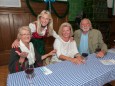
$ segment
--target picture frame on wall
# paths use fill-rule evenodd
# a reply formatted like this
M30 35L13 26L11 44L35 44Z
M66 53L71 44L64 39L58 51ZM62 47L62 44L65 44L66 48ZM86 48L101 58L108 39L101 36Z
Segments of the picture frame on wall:
M21 7L21 0L0 0L0 7Z

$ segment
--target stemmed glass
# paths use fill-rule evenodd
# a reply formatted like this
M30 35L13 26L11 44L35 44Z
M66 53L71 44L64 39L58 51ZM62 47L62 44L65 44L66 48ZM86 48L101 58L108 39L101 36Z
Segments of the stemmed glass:
M29 62L27 60L25 63L25 71L27 79L29 79L29 86L34 86L33 82L31 80L32 77L33 79L34 75L34 64L29 65Z
M83 52L82 55L85 60L89 59L87 58L88 54L88 50L87 50Z

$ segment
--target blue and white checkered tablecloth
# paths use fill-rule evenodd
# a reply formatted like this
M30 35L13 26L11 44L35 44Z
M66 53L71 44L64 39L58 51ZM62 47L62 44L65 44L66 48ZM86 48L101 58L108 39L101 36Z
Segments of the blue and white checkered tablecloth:
M35 77L31 79L35 86L103 86L104 84L113 80L115 80L115 65L106 65L102 64L99 60L110 59L115 59L115 54L113 53L107 53L107 55L103 58L96 58L95 54L92 54L88 56L88 59L85 64L79 64L81 65L75 64L74 64L68 61L64 61L59 63L53 64L46 66L49 69L54 73L47 75L46 75L39 69L41 68L35 68ZM24 71L22 72L15 73L13 74L9 74L7 80L7 86L29 86L28 84L29 80L26 77Z
M115 48L112 48L108 50L108 52L113 53L115 53Z

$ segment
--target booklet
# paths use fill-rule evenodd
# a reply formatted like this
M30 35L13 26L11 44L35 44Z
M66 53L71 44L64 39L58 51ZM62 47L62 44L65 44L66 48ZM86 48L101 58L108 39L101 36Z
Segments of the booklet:
M46 67L40 67L41 71L43 71L44 74L47 75L52 73L52 71Z
M114 59L110 59L108 60L100 60L101 63L105 65L115 65L115 60Z

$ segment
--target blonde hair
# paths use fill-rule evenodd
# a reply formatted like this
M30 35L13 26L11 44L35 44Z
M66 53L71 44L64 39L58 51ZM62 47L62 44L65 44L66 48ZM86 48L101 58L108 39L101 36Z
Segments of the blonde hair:
M45 14L47 14L48 15L50 20L47 26L48 30L48 34L46 35L51 36L53 32L53 20L50 12L46 10L44 10L38 15L37 20L37 33L40 34L41 34L41 28L40 17L41 17Z
M23 30L25 30L30 31L28 32L32 35L31 31L29 27L30 26L23 26L19 28L18 31L17 37L20 41L20 37L21 35Z
M64 22L66 23L62 23L60 27L59 28L59 29L58 33L60 37L62 37L62 33L63 27L69 27L71 32L70 36L73 36L73 31L72 27L70 23Z
M91 21L87 18L85 18L81 20L80 25L80 29L82 26L81 25L84 20L88 21L88 22L90 25L90 29L92 29L92 25Z

